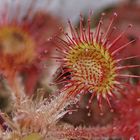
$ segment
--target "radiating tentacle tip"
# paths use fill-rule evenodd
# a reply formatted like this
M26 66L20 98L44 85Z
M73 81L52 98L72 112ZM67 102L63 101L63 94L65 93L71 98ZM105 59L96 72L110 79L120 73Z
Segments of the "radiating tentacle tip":
M68 33L63 33L67 36L68 36Z
M118 28L115 26L114 25L113 30L116 30Z
M92 100L89 100L88 103L91 104L92 102Z
M55 40L58 36L58 34L55 34L50 38L54 39L55 37ZM58 26L58 28L59 28L59 27ZM60 31L60 30L59 29L59 31Z
M64 31L63 27L59 26L59 31L63 32Z
M79 109L81 107L78 105L76 105L76 108Z
M85 30L87 29L83 28L83 32L87 31Z
M93 10L91 9L89 9L89 16L92 16L93 14Z
M80 14L80 18L83 18L83 15L81 11Z
M130 24L129 23L128 28L132 28L133 26L134 25Z
M102 11L101 16L105 16L106 14L107 13L103 12Z
M137 36L130 36L129 34L128 38L129 40L135 42L136 41L140 41L140 36L135 37Z
M48 43L50 41L52 41L52 39L54 38L51 37L47 38Z
M111 107L110 112L113 113L114 111L113 107L112 109Z
M48 50L44 50L43 52L44 54L48 54Z
M50 83L47 85L51 86L54 84L52 83Z
M101 103L98 103L99 108L101 115L103 112L103 107Z
M103 24L103 20L102 19L98 22L101 24Z
M69 18L67 20L70 25L71 23L71 22Z
M88 106L87 104L86 109L89 109L89 105Z
M87 21L90 23L91 22L91 18L89 17Z
M90 111L89 113L88 111L87 116L90 117L91 115Z
M117 17L119 15L115 12L113 13L114 17Z
M140 102L140 98L137 98L137 102Z
M101 31L101 33L99 34L103 35L105 33Z
M71 114L74 112L70 111L68 113L69 115L73 115Z
M100 112L100 116L103 116L105 114L102 112Z

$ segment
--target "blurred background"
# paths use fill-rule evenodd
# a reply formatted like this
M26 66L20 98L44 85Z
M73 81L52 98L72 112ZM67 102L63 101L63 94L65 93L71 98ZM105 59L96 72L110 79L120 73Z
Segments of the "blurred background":
M111 7L116 7L118 5L122 5L124 3L135 3L139 4L140 2L140 0L70 0L72 1L66 0L34 0L36 1L36 5L34 10L37 9L42 9L50 12L58 16L63 17L63 20L67 21L67 18L70 18L74 22L78 20L79 14L81 12L87 14L90 9L94 11L94 13L98 13L102 11ZM30 0L20 0L20 5L22 5L24 11L26 11L26 10L32 1ZM14 2L18 0L0 0L0 6L3 7L3 5L5 2L5 1L9 3L10 5L8 6L12 7Z

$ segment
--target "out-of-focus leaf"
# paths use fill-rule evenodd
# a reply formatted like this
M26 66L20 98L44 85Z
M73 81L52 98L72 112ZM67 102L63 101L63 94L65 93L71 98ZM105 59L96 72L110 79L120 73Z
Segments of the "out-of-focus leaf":
M33 133L29 135L22 138L22 140L42 140L41 136L37 133Z

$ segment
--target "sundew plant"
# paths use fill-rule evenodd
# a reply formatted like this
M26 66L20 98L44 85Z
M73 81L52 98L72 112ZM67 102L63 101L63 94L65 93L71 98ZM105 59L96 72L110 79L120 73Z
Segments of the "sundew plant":
M96 19L91 9L86 17L79 13L79 22L76 27L69 19L66 25L62 17L58 17L45 9L37 8L38 4L38 0L31 0L22 4L22 1L14 0L10 2L3 0L3 5L0 11L0 72L1 76L0 83L0 140L97 140L116 139L125 140L140 140L140 88L138 72L133 72L132 69L139 71L140 63L134 64L135 61L139 62L140 54L137 52L132 55L125 56L126 51L129 55L130 50L135 49L136 44L138 47L139 37L130 36L132 30L135 30L131 24L126 24L124 30L117 28L116 19L119 20L119 16L116 11L111 13L111 17L104 13L102 13L95 28L92 27ZM52 2L46 0L46 6ZM23 5L28 3L27 7Z

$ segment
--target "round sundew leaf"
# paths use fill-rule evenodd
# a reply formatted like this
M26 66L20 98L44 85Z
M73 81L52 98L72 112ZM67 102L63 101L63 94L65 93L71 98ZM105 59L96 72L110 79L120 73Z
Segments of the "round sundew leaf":
M21 140L42 140L41 136L37 133L31 133L33 134L29 134L29 135L22 138Z

